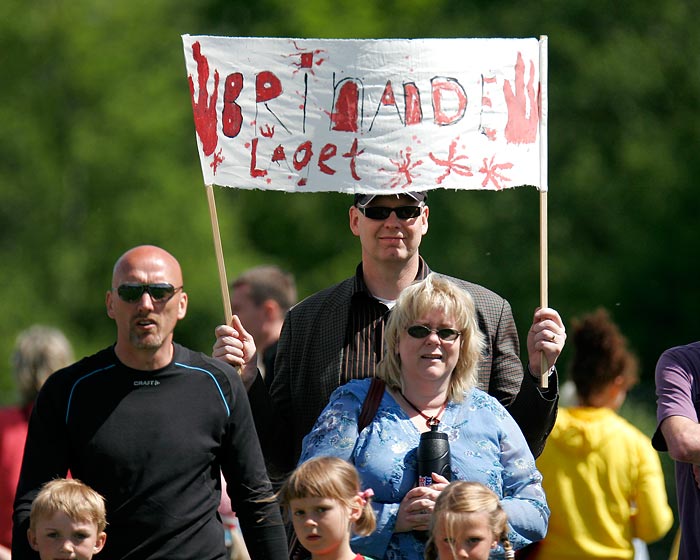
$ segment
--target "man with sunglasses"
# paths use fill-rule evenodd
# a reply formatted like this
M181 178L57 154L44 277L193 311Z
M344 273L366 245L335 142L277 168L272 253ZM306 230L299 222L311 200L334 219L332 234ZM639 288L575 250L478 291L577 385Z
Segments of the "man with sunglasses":
M220 472L228 482L227 490L239 519L252 558L275 560L287 557L286 538L279 510L275 504L243 384L233 368L173 342L173 332L179 320L185 318L188 302L179 263L171 254L156 246L138 246L124 253L114 266L111 289L106 294L107 315L116 322L116 344L53 374L40 392L31 417L15 507L12 557L17 560L39 558L28 546L26 534L32 500L44 482L70 473L106 497L109 537L100 558L139 559L207 558L224 560L227 556L222 523L217 513L221 489Z
M420 242L428 230L427 194L422 192L404 192L398 195L355 195L349 214L350 230L361 240L362 258L354 276L309 297L292 308L287 314L280 338L275 365L276 376L269 393L255 369L246 335L229 326L217 326L213 356L237 365L246 362L241 372L252 408L266 411L275 420L258 427L266 457L283 474L294 468L299 457L302 439L311 429L334 389L349 380L373 376L383 352L383 330L386 317L401 291L415 281L424 279L431 270L419 254ZM527 337L528 361L524 369L520 360L519 339L509 302L480 285L453 278L454 282L469 292L475 301L480 327L486 336L487 348L479 369L479 387L499 399L517 421L535 457L540 454L556 417L558 394L556 372L552 366L548 390L539 389L539 370L543 351L548 364L553 366L562 350L566 337L564 325L558 313L550 308L535 311Z

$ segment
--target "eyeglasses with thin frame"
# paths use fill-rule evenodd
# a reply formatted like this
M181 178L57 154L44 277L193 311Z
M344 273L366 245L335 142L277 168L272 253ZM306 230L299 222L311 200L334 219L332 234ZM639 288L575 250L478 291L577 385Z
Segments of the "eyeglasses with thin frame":
M117 291L119 296L124 302L133 303L140 301L144 293L148 293L154 302L165 302L172 298L174 294L182 288L182 286L177 288L168 283L153 283L149 284L133 283L126 283L118 286Z
M414 325L407 328L407 333L412 337L418 339L423 339L435 332L442 341L451 342L456 340L461 334L458 330L450 328L433 329L424 325Z
M395 207L373 206L363 207L357 206L358 210L366 217L373 220L387 220L393 211L399 220L406 220L419 217L422 211L423 205L421 202L421 204Z

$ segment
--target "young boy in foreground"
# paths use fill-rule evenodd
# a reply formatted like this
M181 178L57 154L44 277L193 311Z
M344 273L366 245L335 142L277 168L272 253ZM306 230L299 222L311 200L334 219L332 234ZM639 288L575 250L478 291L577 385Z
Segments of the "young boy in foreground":
M38 552L41 560L52 560L67 554L76 560L89 560L103 548L106 540L106 511L103 497L88 486L76 479L54 479L44 485L33 501L30 516L30 527L27 533L31 547Z

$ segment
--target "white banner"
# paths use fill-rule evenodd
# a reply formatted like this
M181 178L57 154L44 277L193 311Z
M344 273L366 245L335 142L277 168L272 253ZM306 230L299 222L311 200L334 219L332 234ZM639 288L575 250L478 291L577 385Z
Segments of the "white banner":
M302 192L330 191L391 193L439 188L497 190L529 184L546 191L546 73L546 51L537 39L468 39L360 40L272 38L239 38L183 35L183 44L204 184L251 189Z

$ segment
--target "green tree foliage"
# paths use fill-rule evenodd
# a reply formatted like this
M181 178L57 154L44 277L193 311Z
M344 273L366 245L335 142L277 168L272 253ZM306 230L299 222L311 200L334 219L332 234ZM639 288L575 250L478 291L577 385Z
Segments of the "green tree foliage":
M76 0L69 2L4 0L0 5L0 124L0 354L6 365L16 332L38 321L63 327L82 356L112 342L115 328L104 312L103 301L114 261L128 246L152 242L170 249L182 262L191 303L188 317L178 328L178 340L207 352L211 348L213 328L223 317L209 215L200 172L180 34L313 37L549 37L549 301L566 319L602 305L609 309L642 359L642 384L634 397L653 414L653 365L664 348L696 339L698 326L697 194L700 81L700 35L694 30L694 13L688 0L609 2L595 0L499 2L448 0L309 0L294 3L284 0L122 1ZM431 191L431 226L422 250L432 268L483 283L510 299L523 335L539 299L538 192L522 188L503 192ZM302 296L350 275L359 259L359 245L347 228L347 194L291 194L215 189L228 274L261 262L275 262L295 272ZM1 368L2 402L12 401L10 370Z

